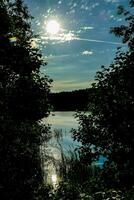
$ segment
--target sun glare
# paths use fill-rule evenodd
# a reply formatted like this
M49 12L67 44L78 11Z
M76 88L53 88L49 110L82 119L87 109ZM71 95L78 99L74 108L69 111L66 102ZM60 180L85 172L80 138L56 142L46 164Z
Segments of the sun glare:
M52 21L48 21L46 25L46 29L49 34L57 34L60 30L60 24L55 20L50 20Z

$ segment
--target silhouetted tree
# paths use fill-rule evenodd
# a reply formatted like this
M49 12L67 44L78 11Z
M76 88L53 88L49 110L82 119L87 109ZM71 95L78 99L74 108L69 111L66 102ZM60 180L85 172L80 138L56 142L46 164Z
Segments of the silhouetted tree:
M125 18L126 24L118 27L112 28L111 31L113 33L117 36L122 38L123 43L126 44L126 50L118 49L116 56L112 64L107 68L103 66L101 71L96 74L96 83L92 85L96 92L92 96L92 103L90 103L88 113L77 113L76 115L79 119L79 126L78 130L74 130L74 138L81 142L82 142L82 146L79 150L82 161L86 163L92 163L92 161L98 159L101 154L108 159L104 164L102 171L102 178L106 187L131 187L134 183L134 161L133 157L134 153L134 16L131 12L134 7L134 1L132 0L130 3L130 11L126 11L121 5L118 9L118 14L123 15Z
M40 73L40 69L41 65L45 64L38 48L32 46L32 41L36 38L31 29L31 17L26 6L24 5L22 0L1 0L0 3L0 199L17 200L27 200L42 199L41 194L43 194L42 189L44 181L43 178L43 171L41 166L40 147L44 139L47 139L48 127L40 124L39 120L49 114L49 107L47 98L50 88L50 80L45 76Z

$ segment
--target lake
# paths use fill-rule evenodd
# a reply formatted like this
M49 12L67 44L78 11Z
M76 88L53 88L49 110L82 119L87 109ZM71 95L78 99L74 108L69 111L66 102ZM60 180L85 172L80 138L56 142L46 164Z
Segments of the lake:
M76 128L78 127L78 123L76 119L74 117L75 112L53 112L48 118L48 122L51 126L52 128L52 132L54 129L58 130L62 130L63 137L62 144L64 149L66 149L70 147L77 146L79 143L77 141L73 141L71 134L71 132L70 132L72 128Z
M56 131L60 130L62 133L62 138L60 141L61 146L66 154L67 154L69 149L73 150L72 151L81 144L76 141L73 141L72 137L71 136L71 132L70 132L72 128L76 128L76 130L78 126L78 122L74 117L75 112L70 112L66 111L68 112L52 112L48 118L46 119L45 117L42 121L44 122L42 123L47 123L51 125L51 129L53 133L55 129ZM49 143L47 147L48 151L57 163L60 162L61 158L61 153L59 147L58 149L57 140L54 138L52 138ZM47 170L47 179L48 181L54 183L52 184L56 184L57 180L57 175L55 165L51 162L49 162L49 168L47 164L45 167L46 172ZM102 166L105 160L103 157L100 157L99 161L95 163L98 165Z
M48 118L44 118L41 122L50 124L52 134L55 130L56 133L56 131L62 134L62 138L60 140L60 147L55 137L52 137L52 138L47 145L45 152L47 151L49 154L50 159L49 159L47 163L45 160L44 165L45 177L46 181L53 184L54 185L58 182L57 169L57 164L60 163L61 159L61 146L66 156L71 148L72 152L76 147L80 146L80 143L76 142L78 141L73 141L72 137L71 136L71 132L70 132L72 128L76 128L78 127L78 123L76 119L74 117L75 112L52 112L49 116Z

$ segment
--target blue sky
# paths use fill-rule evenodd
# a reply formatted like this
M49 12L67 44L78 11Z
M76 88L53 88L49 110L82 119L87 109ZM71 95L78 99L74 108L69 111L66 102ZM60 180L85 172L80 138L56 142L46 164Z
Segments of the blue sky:
M68 91L72 90L85 88L90 87L92 82L93 82L96 71L100 70L102 64L107 66L113 61L117 47L121 46L124 47L121 43L120 39L109 33L110 27L117 26L124 23L124 19L117 15L116 12L117 6L121 4L127 6L128 6L128 0L23 0L28 6L32 15L34 16L33 25L32 25L34 32L40 35L38 40L34 39L33 45L38 46L41 50L44 57L48 64L47 66L41 68L42 72L50 76L54 80L53 84L52 91L58 92L59 91ZM47 30L46 26L51 20L55 20L60 26L59 31L55 34L51 34Z

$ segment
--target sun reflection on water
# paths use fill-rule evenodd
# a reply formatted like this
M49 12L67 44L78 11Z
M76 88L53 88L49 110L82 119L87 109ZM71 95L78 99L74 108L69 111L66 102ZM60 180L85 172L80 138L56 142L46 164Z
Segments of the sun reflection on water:
M55 188L55 186L57 183L57 175L56 174L52 174L51 179L53 185Z

